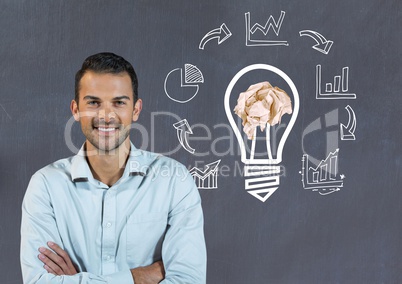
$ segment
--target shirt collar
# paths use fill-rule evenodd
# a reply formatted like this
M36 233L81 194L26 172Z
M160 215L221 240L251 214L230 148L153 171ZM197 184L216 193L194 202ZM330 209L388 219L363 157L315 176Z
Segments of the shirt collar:
M130 140L130 154L126 164L126 167L123 174L123 177L132 176L145 176L148 170L149 166L156 157L151 157L150 155L146 155L147 152L136 148ZM85 151L85 143L84 143L77 154L73 157L71 167L71 177L73 182L79 182L88 181L89 179L93 179L93 176L86 158Z

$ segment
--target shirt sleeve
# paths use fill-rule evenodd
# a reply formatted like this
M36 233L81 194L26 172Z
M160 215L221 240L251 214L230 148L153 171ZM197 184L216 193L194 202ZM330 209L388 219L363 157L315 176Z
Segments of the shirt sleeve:
M130 270L123 271L104 276L83 272L70 276L56 276L47 272L43 267L43 263L38 258L39 253L38 248L46 245L47 241L52 241L58 244L63 248L63 243L59 234L50 196L46 185L45 178L42 174L36 173L31 179L24 197L22 207L21 240L20 259L23 279L23 283L28 284L50 284L54 283L73 284L134 284Z
M206 252L203 223L203 215L200 196L198 190L192 177L185 167L182 175L177 175L173 184L173 194L172 205L168 219L168 227L162 247L162 257L165 269L165 278L161 283L165 284L182 283L202 284L206 283Z

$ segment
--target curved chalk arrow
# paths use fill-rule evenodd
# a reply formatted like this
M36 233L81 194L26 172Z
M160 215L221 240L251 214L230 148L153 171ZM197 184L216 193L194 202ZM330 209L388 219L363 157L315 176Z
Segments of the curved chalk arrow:
M203 37L199 45L199 49L201 49L203 50L207 42L215 38L218 38L218 44L220 44L231 36L232 34L225 24L224 22L220 27L210 31Z
M354 133L356 129L356 116L352 108L348 105L344 108L348 111L349 118L347 126L341 123L340 128L341 140L355 140L355 135Z
M186 119L184 119L180 121L173 124L173 126L177 129L177 133L178 139L180 143L187 152L194 153L195 151L195 149L191 148L189 145L187 140L188 134L193 134L193 133Z
M314 39L317 43L317 44L313 46L313 48L325 54L328 54L332 46L333 42L333 41L327 39L319 33L311 30L304 30L299 32L300 36L308 36Z

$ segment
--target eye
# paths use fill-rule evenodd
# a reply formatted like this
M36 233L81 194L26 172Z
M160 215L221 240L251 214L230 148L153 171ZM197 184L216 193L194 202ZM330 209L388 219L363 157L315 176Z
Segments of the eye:
M91 106L98 106L99 104L99 102L97 101L87 101L87 104Z
M114 103L118 106L121 106L126 104L126 102L124 101L117 101Z

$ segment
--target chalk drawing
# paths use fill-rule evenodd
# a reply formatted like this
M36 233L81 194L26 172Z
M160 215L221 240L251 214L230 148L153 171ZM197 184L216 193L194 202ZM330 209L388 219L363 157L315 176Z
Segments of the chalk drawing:
M309 166L309 156L306 154L303 155L302 162L302 170L299 172L302 176L302 180L303 188L309 190L318 192L322 195L327 195L339 191L343 186L344 174L339 174L338 169L338 160L339 148L334 151L329 153L325 160L323 160L315 167Z
M179 142L185 150L191 153L195 153L195 149L194 149L189 146L188 139L188 135L193 133L190 126L187 121L188 120L184 119L180 121L173 124L177 131L177 135Z
M312 38L316 41L317 44L312 47L314 49L322 53L327 55L329 52L333 44L333 41L327 39L319 33L311 30L304 30L299 32L300 36L308 36Z
M228 28L227 27L225 23L223 23L220 27L210 31L203 37L199 45L199 49L204 50L204 48L207 43L208 42L213 39L218 39L218 45L219 45L230 37L232 34Z
M194 98L197 94L199 90L199 84L204 83L204 79L203 75L199 69L195 66L191 64L185 64L184 68L177 68L170 71L167 75L164 82L164 89L167 96L172 100L179 103L184 103L188 102ZM192 94L188 97L180 97L176 95L170 91L168 91L168 86L169 77L175 73L180 73L180 82L174 81L175 85L180 85L181 88L190 88L194 90Z
M281 70L273 66L265 64L254 64L241 69L234 77L229 84L225 93L224 102L225 112L239 144L241 155L241 160L245 165L245 190L260 201L264 202L278 189L280 182L279 178L280 168L278 165L282 160L283 149L286 141L294 125L298 115L299 109L299 95L295 85L288 75ZM265 132L265 136L267 148L268 159L262 158L255 158L255 148L252 143L252 148L247 158L245 142L242 134L233 116L232 109L230 106L230 98L234 87L238 80L245 74L254 70L263 70L272 72L276 76L280 76L287 83L291 90L293 96L292 100L293 108L291 117L280 139L275 159L271 154L270 131L271 126L267 125Z
M345 108L348 112L349 117L348 122L348 123L345 127L345 125L341 123L340 126L340 132L341 140L355 140L356 138L354 133L356 129L356 117L355 113L352 108L348 105Z
M245 13L246 37L246 46L274 46L283 45L287 46L289 45L287 41L279 40L273 40L268 38L268 34L271 29L271 27L277 37L279 36L280 30L286 13L282 10L279 18L276 22L272 15L270 15L265 25L262 25L256 22L252 27L251 25L250 12Z
M349 93L349 67L343 67L341 75L334 76L333 82L327 83L325 85L325 92L322 92L321 87L322 81L322 76L321 72L322 67L319 63L316 67L316 99L356 99L356 93Z
M190 173L193 177L198 188L201 189L216 189L218 186L217 180L218 178L218 166L221 160L218 160L214 162L206 165L204 170L202 170L196 167L193 167L190 171Z

